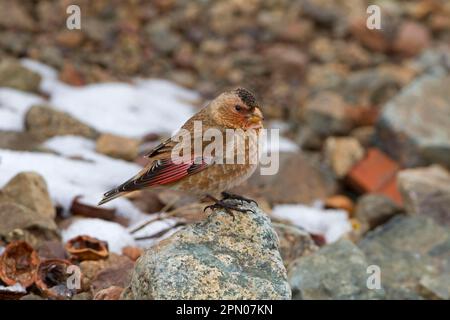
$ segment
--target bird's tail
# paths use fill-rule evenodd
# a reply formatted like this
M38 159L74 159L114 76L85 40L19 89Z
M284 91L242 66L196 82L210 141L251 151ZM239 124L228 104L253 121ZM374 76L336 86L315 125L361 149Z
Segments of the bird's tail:
M102 200L97 204L100 205L101 205L110 201L123 195L127 193L128 192L119 191L118 188L116 188L109 191L104 194Z

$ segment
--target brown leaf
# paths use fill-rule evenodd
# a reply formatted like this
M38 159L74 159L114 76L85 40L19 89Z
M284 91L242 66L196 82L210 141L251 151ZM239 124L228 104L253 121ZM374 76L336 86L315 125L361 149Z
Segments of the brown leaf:
M37 253L26 241L14 241L8 245L0 258L0 279L9 286L19 283L26 288L33 284L38 266L40 261Z
M37 272L35 281L36 285L45 297L57 299L66 299L71 297L77 292L77 288L68 288L69 279L72 275L77 276L71 272L68 272L67 268L73 264L70 261L62 259L48 259L41 262Z
M99 240L95 238L85 235L80 235L68 241L65 247L68 252L77 260L93 260L106 259L109 254L108 246L107 242Z

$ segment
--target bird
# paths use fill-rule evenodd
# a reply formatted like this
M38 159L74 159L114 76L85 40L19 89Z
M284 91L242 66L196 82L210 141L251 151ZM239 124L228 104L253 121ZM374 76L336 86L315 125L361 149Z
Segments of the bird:
M157 146L144 156L149 160L147 165L133 177L105 193L98 206L133 191L158 187L165 187L175 190L183 191L196 196L206 197L214 201L214 205L208 205L205 209L221 208L234 217L233 211L246 212L250 209L243 209L237 205L224 200L235 199L247 202L257 202L227 191L244 182L254 173L257 167L257 161L253 161L257 147L259 135L263 128L263 114L254 94L245 88L240 87L233 90L223 92L211 101L188 120L183 125L177 133ZM196 122L201 123L203 132L209 129L217 130L225 136L227 131L235 132L235 139L242 138L241 143L233 144L235 155L229 156L212 152L210 157L206 157L204 153L194 153L195 138L194 128ZM182 153L183 161L174 161L173 156L176 147L186 151ZM178 138L181 132L190 136L180 143ZM202 151L207 147L208 141L201 140ZM231 145L228 140L222 143L224 148ZM242 162L235 160L243 153ZM222 200L217 198L220 193ZM233 161L229 161L231 156Z

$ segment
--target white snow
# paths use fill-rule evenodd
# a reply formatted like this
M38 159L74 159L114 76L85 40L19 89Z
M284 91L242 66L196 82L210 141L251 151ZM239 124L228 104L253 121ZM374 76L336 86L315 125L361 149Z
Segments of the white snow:
M114 253L121 254L123 248L127 246L135 246L136 244L133 238L126 229L117 223L93 218L85 218L74 221L66 230L62 230L62 238L64 243L73 238L82 235L87 235L107 242L109 247L109 251Z
M44 102L44 99L36 95L13 89L0 87L0 130L21 131L24 129L24 117L26 112L30 106Z
M50 96L49 103L56 109L69 113L76 118L100 131L131 137L140 137L148 133L172 133L182 125L195 111L190 103L198 99L198 94L165 80L153 79L148 80L136 79L129 83L106 83L92 84L81 87L70 86L59 81L55 70L38 62L27 59L23 59L23 65L28 68L38 73L42 76L41 90L45 92Z
M295 225L303 228L310 233L323 235L328 243L336 241L342 236L352 230L350 222L348 219L346 211L334 209L324 209L319 205L311 206L307 206L299 204L286 204L284 205L276 205L273 209L272 216L276 218L287 220Z
M4 286L0 284L0 292L4 292L21 293L25 293L27 292L26 288L25 288L19 283L17 283L11 286Z
M101 198L103 193L115 186L135 175L142 168L136 164L112 158L94 152L95 142L81 137L66 136L52 138L45 143L46 147L59 153L60 155L43 153L14 151L0 149L0 187L21 171L35 171L43 176L48 185L49 192L54 202L60 204L67 210L70 206L71 202L75 196L81 195L84 203L95 205ZM119 215L126 216L133 223L141 220L145 215L136 208L125 198L119 198L104 207L116 207ZM82 157L82 160L68 157Z

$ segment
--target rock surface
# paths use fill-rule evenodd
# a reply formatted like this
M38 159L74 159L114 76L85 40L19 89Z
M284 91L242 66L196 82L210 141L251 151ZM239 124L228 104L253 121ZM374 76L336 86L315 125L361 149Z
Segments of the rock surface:
M114 135L110 134L101 134L97 140L96 145L96 151L114 158L117 158L126 160L131 161L137 158L139 149L139 140Z
M436 223L450 225L450 173L438 165L434 165L429 167L404 170L399 173L398 182L399 188L403 198L408 213L424 215L435 219Z
M326 139L325 146L325 153L328 161L337 177L340 178L344 177L357 162L363 158L364 154L364 150L360 144L355 138L349 137L330 137Z
M429 163L439 163L450 167L450 89L450 76L438 76L424 75L405 88L384 106L380 119L377 125L377 135L383 149L406 166L412 166L425 165Z
M386 293L386 299L415 299L430 298L430 292L434 292L433 296L437 296L443 299L448 299L450 290L448 286L443 289L436 286L440 278L450 278L450 228L440 226L431 219L421 216L397 216L367 235L358 245L365 254L369 263L380 266L382 283ZM424 287L428 290L423 290L420 286Z
M273 223L273 226L279 238L280 243L279 246L279 250L285 266L288 268L289 264L297 258L309 255L313 253L319 249L312 238L310 234L304 230L296 226L280 223Z
M355 218L360 222L361 226L361 232L364 233L386 222L396 214L400 213L401 209L389 198L381 194L372 193L364 195L358 200L355 210Z
M326 166L321 165L315 154L307 154L281 153L279 160L279 170L277 174L273 175L265 175L255 174L244 184L236 188L233 192L246 195L252 198L263 198L272 203L300 203L309 204L318 199L324 199L335 193L336 187L336 182L333 178L330 169Z
M25 127L28 132L38 138L44 139L60 135L78 135L90 138L95 138L98 134L95 130L64 112L58 111L46 105L37 105L39 106L34 106L29 109L25 117Z
M28 69L21 65L18 61L8 59L4 59L0 64L0 87L8 87L20 90L34 92L38 92L41 79L40 75Z
M6 201L0 201L0 237L4 238L7 242L14 240L25 240L33 246L37 247L44 242L48 240L59 240L59 235L56 224L52 219L42 216L22 205Z
M34 172L23 172L18 174L14 177L3 187L2 192L13 201L26 207L38 214L50 219L55 219L56 212L47 189L47 185L42 176Z
M369 264L366 259L363 252L349 240L342 239L332 244L325 246L315 253L311 255L297 259L292 265L289 270L289 280L292 290L293 299L302 299L306 300L317 299L343 299L347 300L362 299L380 299L384 298L384 293L383 289L368 289L367 284L368 275L367 270Z
M278 250L278 239L268 217L256 207L248 204L239 204L243 208L253 209L256 211L243 214L236 211L234 220L230 215L221 210L215 210L206 221L189 226L145 252L137 261L130 285L124 291L123 298L128 299L291 299L291 291L288 283L285 269ZM240 203L229 199L227 203Z

